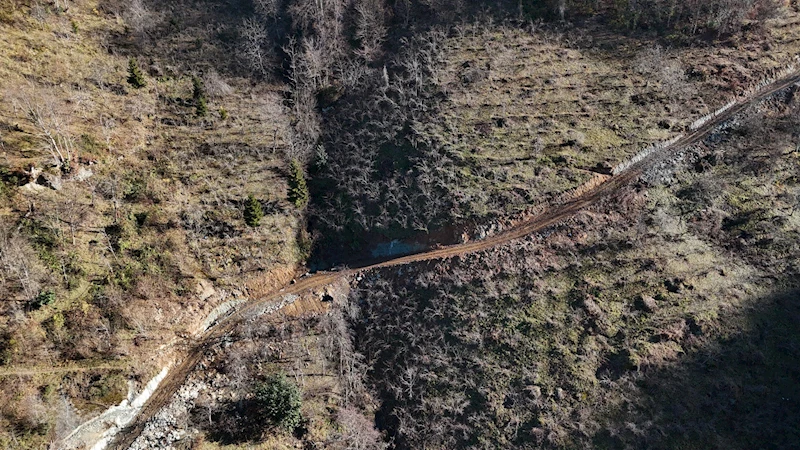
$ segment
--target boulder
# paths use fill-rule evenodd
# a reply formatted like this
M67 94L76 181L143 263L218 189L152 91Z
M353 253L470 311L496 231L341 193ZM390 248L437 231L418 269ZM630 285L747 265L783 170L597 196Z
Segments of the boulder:
M202 278L198 283L195 289L195 292L200 300L204 301L212 296L216 292L211 282Z
M654 312L658 307L657 301L653 297L645 295L641 295L635 300L635 305L637 309L647 312Z
M39 183L58 191L62 190L63 182L61 176L45 172L41 174L38 180Z
M93 172L91 170L84 167L80 167L77 171L73 178L75 181L84 181L93 176Z

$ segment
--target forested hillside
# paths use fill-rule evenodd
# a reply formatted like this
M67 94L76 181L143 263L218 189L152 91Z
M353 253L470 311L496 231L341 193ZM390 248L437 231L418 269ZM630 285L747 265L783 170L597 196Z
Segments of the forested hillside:
M205 331L239 306L269 296L308 273L486 237L571 198L581 188L610 179L613 168L648 146L690 132L692 124L786 67L800 52L800 8L795 0L502 0L132 0L0 0L0 399L0 446L7 448L91 448L101 433L73 434L78 425L135 397L155 375L178 364ZM622 447L785 448L797 445L795 372L798 227L798 110L795 87L744 113L672 162L555 228L474 256L375 271L299 303L286 315L247 320L209 347L188 383L195 395L149 427L138 446L208 447L260 445L265 448L449 448Z
M626 188L614 201L599 204L551 232L477 256L378 272L360 283L351 295L355 348L364 355L368 382L382 400L376 422L391 435L397 448L716 448L791 447L797 444L798 401L794 390L799 288L797 207L798 105L795 97L789 105L757 115L746 123L712 138L713 143L691 155L673 180ZM763 176L775 181L765 186Z

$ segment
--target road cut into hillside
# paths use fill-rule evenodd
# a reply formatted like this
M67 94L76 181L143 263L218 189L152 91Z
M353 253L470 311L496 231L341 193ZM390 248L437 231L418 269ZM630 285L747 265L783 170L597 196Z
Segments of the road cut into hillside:
M408 264L424 261L449 258L487 250L543 230L572 217L578 212L618 192L621 188L634 182L649 168L679 151L700 143L720 127L750 107L785 89L800 84L800 72L794 72L782 78L760 85L760 89L751 92L745 97L726 105L724 109L712 114L691 132L628 165L623 171L600 182L593 181L593 186L576 190L577 194L560 204L554 205L531 217L499 233L481 240L437 248L429 251L337 271L319 272L306 276L270 295L241 304L234 312L218 320L182 355L179 363L172 368L147 401L127 428L121 430L109 444L108 448L127 449L142 432L150 419L167 403L183 384L194 368L217 343L233 330L238 323L265 314L271 314L293 303L300 295L324 288L340 279L352 277L371 270ZM316 301L323 302L321 297Z

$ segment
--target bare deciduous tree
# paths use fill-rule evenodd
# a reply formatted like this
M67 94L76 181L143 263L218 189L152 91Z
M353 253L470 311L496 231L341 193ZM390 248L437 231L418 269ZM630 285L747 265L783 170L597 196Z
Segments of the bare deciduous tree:
M381 53L381 48L387 32L385 23L385 19L387 12L383 0L359 0L356 4L355 8L357 16L356 21L356 30L355 35L359 42L361 47L358 52L367 60L373 60L378 58Z
M56 409L55 435L58 440L65 437L77 427L81 422L76 410L70 401L67 397L61 396L57 402Z
M362 376L363 372L362 356L354 350L349 328L344 318L342 308L336 307L326 316L322 323L326 338L322 344L325 355L338 369L340 379L345 390L344 395L345 401L349 403L358 402L365 392Z
M156 15L148 9L142 0L132 0L123 14L123 18L133 32L138 37L142 37L155 26L156 20Z
M247 67L259 76L265 77L271 72L273 56L269 46L268 33L265 24L256 17L245 18L239 28L239 33L241 37L240 43L243 60Z
M337 422L341 425L343 429L339 440L348 447L345 448L356 450L378 450L387 448L389 445L382 441L382 437L379 431L375 429L374 421L367 418L364 414L353 408L346 407L339 410L337 414Z
M680 99L686 97L689 93L690 86L687 82L687 77L684 69L680 61L670 56L667 51L660 46L656 45L648 48L642 51L635 60L634 67L636 71L648 77L653 81L657 82L661 91L671 99Z
M326 42L337 43L341 37L344 26L342 22L347 6L347 2L343 0L294 0L289 3L288 11L294 27L302 32L305 37L315 36Z
M293 39L283 48L289 59L291 92L292 93L291 114L293 118L292 128L294 132L287 150L287 158L305 161L314 154L321 131L320 122L317 111L317 91L328 82L328 77L323 48L319 46L319 40L313 39L304 39L302 45Z
M279 10L280 4L280 0L253 0L253 5L256 13L265 18L270 18L275 17Z
M35 94L24 93L16 98L15 100L25 113L30 123L34 127L36 135L43 146L47 150L56 166L62 168L68 168L72 160L74 152L74 140L68 131L68 116L62 113L60 106L55 98L45 94L37 93L35 87L31 86L30 91Z
M41 287L45 272L38 259L34 250L24 237L16 230L7 224L0 222L0 288L10 294L21 292L25 299L30 299L37 295Z

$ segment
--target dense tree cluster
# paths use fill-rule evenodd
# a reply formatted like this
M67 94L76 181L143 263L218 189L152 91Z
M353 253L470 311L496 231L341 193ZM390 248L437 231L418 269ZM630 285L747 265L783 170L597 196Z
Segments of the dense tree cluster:
M543 272L524 268L527 260L507 255L503 257L489 257L465 266L437 267L440 276L428 270L409 271L395 282L383 277L363 283L353 299L362 309L354 327L358 351L364 352L371 384L383 402L377 418L379 425L390 433L397 448L520 448L537 443L567 444L568 430L575 425L569 411L576 405L571 397L590 390L597 380L592 369L599 365L600 349L583 331L585 316L562 299L546 295L537 289L535 280ZM504 268L490 271L476 269L474 266Z
M625 29L654 29L658 31L666 31L675 30L690 36L703 31L712 31L718 33L738 32L747 21L760 21L778 15L783 2L779 0L693 0L687 1L671 0L526 0L520 4L529 15L562 20L585 17L598 14L605 15L609 22Z
M326 120L326 132L323 136L327 159L316 175L316 191L320 197L315 218L321 229L346 241L369 232L379 232L394 236L413 231L425 231L453 217L457 203L450 189L455 183L452 163L424 131L426 121L431 119L438 88L432 81L432 70L437 64L439 36L431 35L428 39L409 41L407 52L395 61L394 70L383 69L369 73L356 91L340 100L340 104Z
M268 67L277 68L280 54L286 56L283 71L289 82L293 136L286 157L309 167L313 224L321 236L337 236L334 248L357 247L366 236L375 233L394 238L428 230L470 215L465 209L494 210L490 203L504 199L464 199L459 184L466 182L451 153L426 127L444 94L438 84L437 73L442 50L441 25L463 23L483 13L503 18L544 18L571 20L598 14L626 29L676 30L690 36L706 29L722 33L737 31L747 20L769 17L779 9L775 0L723 0L679 2L671 0L623 1L569 0L526 0L521 2L445 1L321 0L255 1L255 15L245 21L240 31L244 57L256 72L266 73ZM682 71L659 66L651 70L669 94L685 90L685 76Z
M632 28L674 29L693 35L700 31L709 30L719 33L737 32L747 20L759 21L777 16L782 2L775 0L693 0L689 1L667 0L629 0L616 3L616 20L622 25Z

